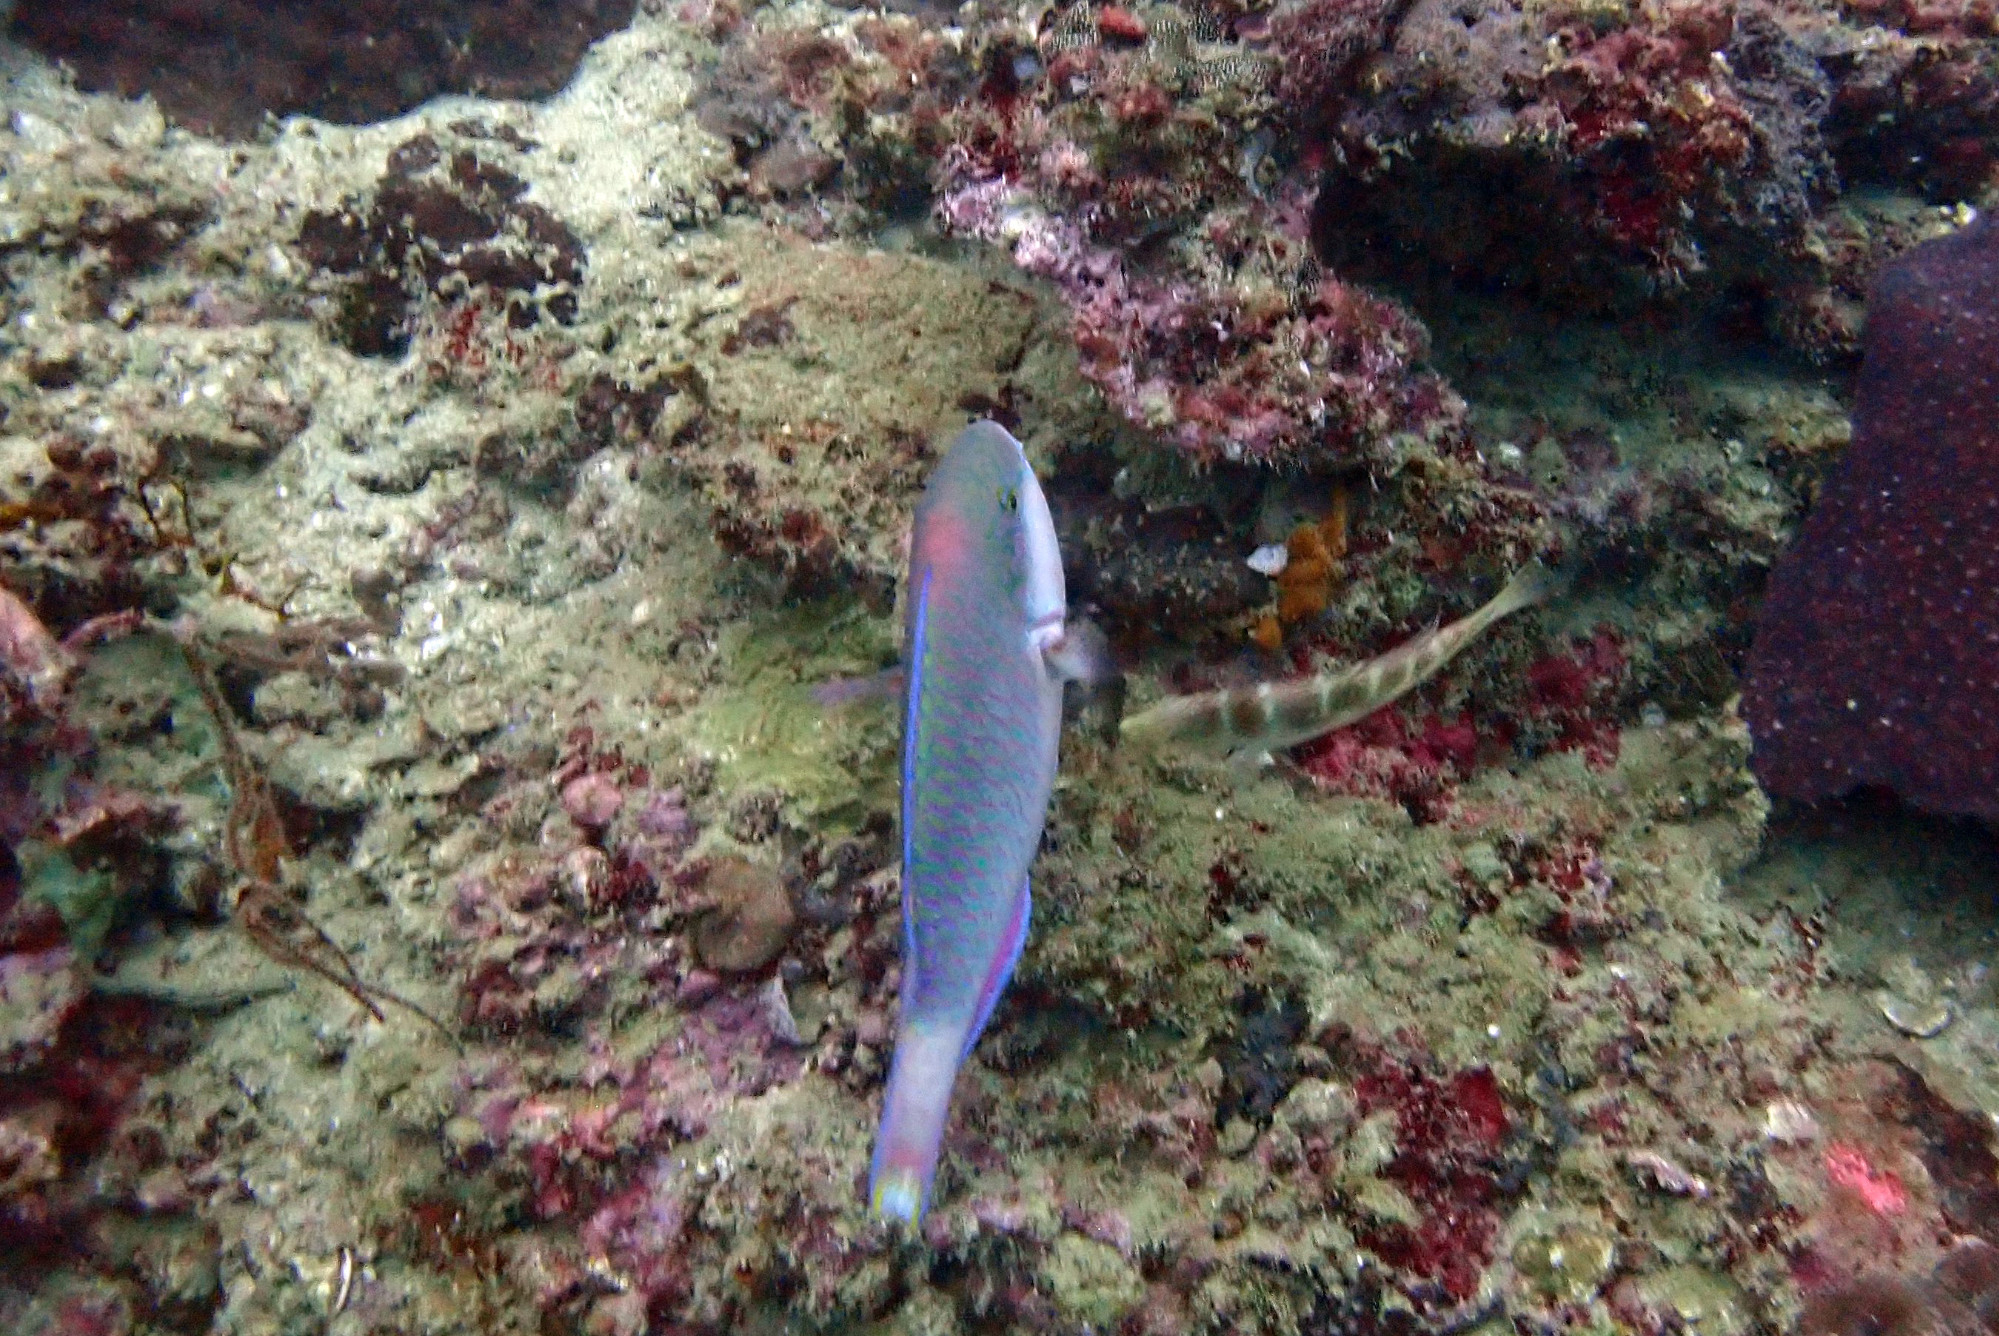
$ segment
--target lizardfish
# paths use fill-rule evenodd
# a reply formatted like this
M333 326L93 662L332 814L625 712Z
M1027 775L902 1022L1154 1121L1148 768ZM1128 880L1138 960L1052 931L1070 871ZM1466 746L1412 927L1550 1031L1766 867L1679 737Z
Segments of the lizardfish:
M1521 570L1492 600L1461 619L1426 632L1374 659L1307 678L1173 697L1121 722L1121 740L1144 747L1170 743L1213 750L1237 759L1258 759L1357 721L1388 704L1435 674L1483 631L1506 616L1543 600L1561 586L1561 579L1536 562Z
M1049 508L1018 441L995 423L981 420L960 433L933 474L917 507L905 601L904 734L902 752L902 886L904 929L900 1023L870 1177L871 1208L882 1218L916 1224L927 1207L956 1076L1012 974L1027 932L1030 912L1029 876L1056 776L1064 681L1092 676L1101 660L1100 644L1081 628L1068 627L1062 563Z

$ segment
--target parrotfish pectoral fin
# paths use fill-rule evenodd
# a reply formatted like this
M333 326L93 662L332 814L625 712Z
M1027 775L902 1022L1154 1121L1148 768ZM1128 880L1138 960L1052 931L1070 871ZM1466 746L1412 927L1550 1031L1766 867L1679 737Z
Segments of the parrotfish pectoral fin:
M878 1217L912 1226L918 1224L927 1206L960 1059L967 1045L962 1032L955 1026L934 1027L905 1021L897 1038L882 1118L876 1141L870 1175L870 1207Z
M1110 681L1116 674L1107 639L1101 629L1087 621L1067 622L1060 635L1043 649L1043 657L1051 672L1063 680L1098 685Z
M906 670L899 666L872 674L832 679L814 686L812 693L815 702L823 707L836 710L865 701L893 699L901 695L905 684Z

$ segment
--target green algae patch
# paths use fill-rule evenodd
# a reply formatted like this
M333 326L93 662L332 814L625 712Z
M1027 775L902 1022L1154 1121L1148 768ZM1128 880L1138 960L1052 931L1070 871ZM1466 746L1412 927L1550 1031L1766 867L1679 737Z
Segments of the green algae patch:
M199 698L179 650L164 636L138 635L97 647L84 662L69 695L70 718L120 742L86 772L92 780L114 790L147 793L162 773L181 777L173 801L181 822L212 804L226 805L230 795L215 765L219 748L215 726ZM30 837L15 849L24 897L57 911L72 945L85 960L93 956L130 906L158 893L147 861L119 855L119 844L154 818L104 820L104 833L87 831L59 843ZM78 774L75 759L58 754L29 778L36 800L46 810L57 810ZM127 721L151 719L171 723L142 729Z
M1610 1278L1616 1261L1615 1239L1601 1229L1573 1221L1529 1233L1516 1242L1511 1253L1514 1266L1539 1296L1550 1303L1581 1305L1592 1299Z
M793 818L832 833L849 833L873 811L894 810L897 781L895 758L897 726L893 697L830 707L815 699L813 689L827 680L873 672L894 653L892 623L856 608L786 608L764 622L731 625L720 633L717 658L725 666L723 680L688 718L688 734L697 751L713 759L721 785L734 792L773 791L783 795Z
M1094 1326L1109 1326L1136 1307L1144 1297L1144 1279L1114 1247L1071 1233L1057 1239L1043 1273L1062 1312Z
M1688 1329L1712 1336L1738 1336L1756 1326L1748 1299L1739 1285L1725 1275L1697 1266L1679 1266L1641 1277L1635 1284L1648 1310L1672 1315Z
M22 842L15 852L20 869L23 892L28 900L50 906L60 917L70 940L86 960L97 951L116 916L120 897L116 880L107 872L79 868L64 852L52 846L33 840Z

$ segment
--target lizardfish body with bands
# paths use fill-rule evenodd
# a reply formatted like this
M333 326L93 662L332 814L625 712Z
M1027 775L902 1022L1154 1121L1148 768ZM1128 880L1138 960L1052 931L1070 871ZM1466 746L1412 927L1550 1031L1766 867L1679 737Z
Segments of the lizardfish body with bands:
M995 423L981 421L965 429L947 450L917 507L906 594L902 806L904 943L900 1023L870 1177L870 1205L882 1217L915 1224L927 1206L956 1075L1013 972L1028 928L1029 875L1056 775L1064 679L1090 675L1096 647L1066 626L1065 587L1056 536L1045 498L1017 440Z
M1173 697L1123 721L1119 732L1124 742L1148 747L1170 744L1218 751L1232 758L1253 760L1312 739L1368 716L1431 677L1492 624L1551 595L1562 581L1537 562L1523 569L1488 603L1459 620L1428 631L1374 659L1307 678Z

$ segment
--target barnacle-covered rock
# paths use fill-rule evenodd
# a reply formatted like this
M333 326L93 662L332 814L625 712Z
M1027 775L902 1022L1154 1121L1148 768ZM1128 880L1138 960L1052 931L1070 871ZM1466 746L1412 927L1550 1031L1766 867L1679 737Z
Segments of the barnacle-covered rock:
M702 879L702 892L714 903L693 925L692 942L696 956L706 966L725 973L742 973L758 970L776 958L790 939L796 920L789 893L780 875L740 859L728 858L713 862Z

